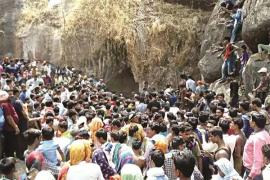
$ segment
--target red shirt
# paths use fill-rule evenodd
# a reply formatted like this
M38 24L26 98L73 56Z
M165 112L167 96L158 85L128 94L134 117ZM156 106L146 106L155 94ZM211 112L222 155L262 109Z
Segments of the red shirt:
M16 124L18 125L19 121L18 115L17 114L12 104L10 103L3 103L2 106L4 110L5 118L10 115L13 119ZM9 131L15 131L15 129L10 125L9 124L7 121L7 119L5 119L4 130Z
M233 47L232 49L232 44L230 43L229 42L226 46L225 52L224 55L224 61L225 61L229 58L232 53Z

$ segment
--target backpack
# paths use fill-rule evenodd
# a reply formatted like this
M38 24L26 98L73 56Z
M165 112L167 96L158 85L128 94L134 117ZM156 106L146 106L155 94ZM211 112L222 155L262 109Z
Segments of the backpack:
M0 131L2 131L4 127L5 122L5 118L4 111L3 107L0 107Z

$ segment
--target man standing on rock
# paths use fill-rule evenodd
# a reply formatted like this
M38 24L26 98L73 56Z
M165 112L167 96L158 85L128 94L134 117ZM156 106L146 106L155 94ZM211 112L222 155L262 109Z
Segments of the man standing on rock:
M260 98L262 102L264 102L267 95L269 91L269 87L270 79L269 75L267 75L267 69L266 67L262 67L258 72L260 76L260 82L258 86L254 89L253 88L253 92L257 93L256 94L256 97Z
M262 44L258 44L258 51L260 54L264 51L267 51L269 56L270 54L270 28L268 32L268 36L269 44L268 45Z

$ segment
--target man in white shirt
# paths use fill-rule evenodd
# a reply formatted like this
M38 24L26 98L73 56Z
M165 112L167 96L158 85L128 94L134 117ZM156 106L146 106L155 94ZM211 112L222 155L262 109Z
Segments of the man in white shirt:
M262 173L263 177L263 179L269 179L270 175L270 144L266 144L262 147L262 151L264 159L265 167Z
M192 90L192 92L195 92L196 90L196 84L194 80L193 80L191 76L186 77L188 78L186 82L186 88Z

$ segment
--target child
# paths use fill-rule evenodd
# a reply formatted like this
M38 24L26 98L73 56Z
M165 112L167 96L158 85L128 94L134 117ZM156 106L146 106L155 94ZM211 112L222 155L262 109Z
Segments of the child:
M26 151L25 150L24 155L25 159L26 159L28 155L32 152L39 146L41 138L41 132L40 130L31 128L24 132L24 137L26 138L28 147Z
M54 166L59 166L60 164L59 160L57 158L57 150L60 155L63 161L64 159L64 155L59 146L53 139L54 135L54 131L53 128L49 127L50 126L45 126L42 130L42 140L37 150L38 151L42 152L44 156L47 161L48 165L51 166L56 167Z

